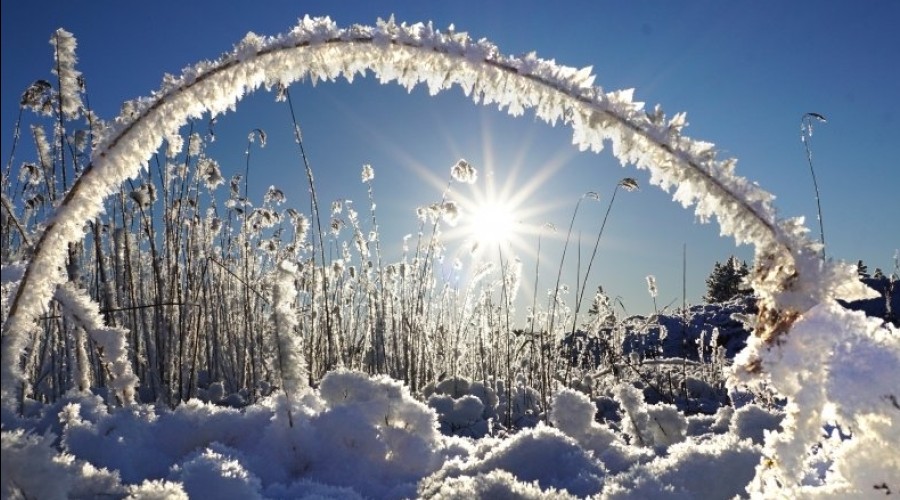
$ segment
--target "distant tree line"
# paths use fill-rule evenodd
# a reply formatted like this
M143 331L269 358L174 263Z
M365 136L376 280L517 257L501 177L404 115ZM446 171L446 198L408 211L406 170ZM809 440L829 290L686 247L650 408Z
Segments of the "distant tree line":
M878 267L870 274L867 267L861 259L857 261L857 270L860 280L880 294L880 298L864 300L845 304L848 308L864 311L868 315L882 318L895 324L900 323L897 313L900 308L900 294L895 293L895 289L900 278L896 272L888 276ZM745 282L745 278L750 274L750 268L745 261L740 261L734 256L730 256L724 263L716 262L710 275L706 280L707 292L703 299L710 304L727 302L736 297L747 296L752 296L753 291Z

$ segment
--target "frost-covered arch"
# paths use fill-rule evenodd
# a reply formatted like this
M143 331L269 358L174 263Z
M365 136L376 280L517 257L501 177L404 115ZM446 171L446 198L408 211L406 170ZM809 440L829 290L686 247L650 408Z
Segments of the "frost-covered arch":
M531 54L521 57L503 56L494 44L455 32L442 33L428 24L398 25L392 20L379 22L373 27L355 25L341 30L329 18L304 19L288 33L271 38L248 34L232 51L216 61L203 61L185 70L180 77L166 76L160 89L151 96L137 101L111 123L93 152L91 164L72 187L41 236L12 303L2 339L2 385L4 399L11 398L20 376L17 361L37 316L61 279L56 269L64 263L67 243L83 237L82 226L101 211L103 200L125 180L136 175L166 138L175 137L183 124L208 112L214 115L233 108L245 94L262 86L268 89L307 78L314 82L373 72L382 83L394 81L408 88L424 82L432 94L457 85L478 104L496 104L516 116L531 108L547 123L563 122L573 129L573 142L580 148L600 152L608 142L619 161L650 171L651 182L666 190L676 187L673 198L686 207L693 205L701 221L716 215L723 235L733 236L738 244L751 243L756 247L756 274L753 281L763 313L756 332L766 340L785 331L798 314L836 295L854 299L864 294L853 267L819 260L817 244L805 237L807 231L798 220L778 220L770 194L734 172L735 160L718 158L712 144L684 137L685 114L679 113L668 119L659 108L647 113L628 90L606 93L594 84L590 68L578 69L562 66Z

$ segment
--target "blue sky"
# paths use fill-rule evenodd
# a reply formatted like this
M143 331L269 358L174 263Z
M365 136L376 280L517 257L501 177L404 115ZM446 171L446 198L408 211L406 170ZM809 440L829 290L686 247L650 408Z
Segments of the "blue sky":
M432 21L440 30L453 23L457 29L494 42L506 55L530 52L572 67L593 66L597 83L607 91L630 87L649 108L658 102L668 114L687 111L689 136L715 143L724 155L739 158L737 171L775 194L781 217L805 215L813 237L818 237L814 191L799 131L804 112L822 113L829 121L816 127L811 146L820 191L828 256L892 271L900 240L900 160L897 153L900 124L899 3L894 1L702 2L349 2L42 2L9 0L2 3L2 96L0 114L1 153L8 156L19 98L31 81L51 78L50 34L60 26L75 34L91 106L105 119L114 118L124 100L147 95L158 87L164 73L179 73L185 66L226 52L249 31L268 35L288 31L302 15L330 15L339 25L370 24L393 13L400 22ZM687 247L687 302L699 303L712 265L734 254L750 262L753 250L718 236L716 224L699 224L666 193L648 185L646 173L620 166L610 153L580 153L572 146L569 129L547 125L528 114L518 118L472 103L456 88L431 98L424 88L408 93L396 84L380 85L370 77L353 83L295 84L291 90L322 202L352 198L361 213L367 208L364 186L358 181L362 163L375 167L375 190L384 246L398 253L402 236L416 231L415 207L439 200L451 166L458 158L467 158L482 174L474 190L521 193L521 224L553 224L564 234L577 199L588 190L601 194L600 203L583 203L572 238L581 235L583 270L613 188L622 177L635 177L643 189L617 195L589 281L589 291L601 283L612 296L620 296L629 313L653 310L644 277L656 275L660 306L682 303L682 248ZM269 184L279 185L298 208L308 207L305 181L292 139L288 110L262 91L243 100L236 112L219 118L215 131L218 139L210 152L229 174L243 168L247 133L258 126L270 136L266 149L253 152L251 193L258 201ZM554 284L562 246L547 236L542 245L538 287L542 291ZM575 286L577 250L570 246L563 281ZM521 247L528 287L533 286L535 262ZM16 164L33 159L26 147L16 151ZM535 235L522 236L532 254L537 245ZM477 192L459 187L458 195L477 199Z

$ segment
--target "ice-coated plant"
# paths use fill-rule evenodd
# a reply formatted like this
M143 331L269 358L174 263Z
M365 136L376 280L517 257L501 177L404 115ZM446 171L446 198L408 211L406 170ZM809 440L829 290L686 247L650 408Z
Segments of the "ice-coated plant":
M657 301L658 291L655 275L647 275L646 280L648 288L648 292L650 296L653 300L654 306L654 312L658 313Z
M75 119L81 114L83 107L80 90L81 86L79 82L81 73L74 68L77 61L76 52L77 43L72 33L60 28L54 34L50 41L54 48L54 57L56 65L53 71L59 81L59 91L60 95L58 101L61 112L68 119Z
M127 331L120 328L106 326L99 313L97 305L84 290L77 289L72 283L64 283L57 288L54 297L81 326L93 342L100 346L99 353L105 366L109 366L110 387L121 404L131 405L134 401L138 379L133 373L128 351ZM78 368L85 382L80 385L81 390L86 391L91 387L88 378L87 354L83 342L79 351Z
M811 146L811 141L813 133L813 119L822 123L827 123L826 118L821 114L813 112L809 112L804 114L801 120L801 140L804 145L814 189L817 208L817 219L819 226L822 258L825 259L825 243L824 226L818 184L813 166L813 162Z

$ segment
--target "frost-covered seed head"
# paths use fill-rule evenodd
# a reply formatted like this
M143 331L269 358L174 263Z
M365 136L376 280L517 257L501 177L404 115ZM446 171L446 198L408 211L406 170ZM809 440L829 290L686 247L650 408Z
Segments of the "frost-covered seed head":
M443 203L441 207L441 213L444 220L451 226L455 226L459 219L460 215L460 210L458 205L454 201L448 200Z
M655 276L653 275L647 275L646 279L648 287L648 292L652 298L656 298L658 294L658 291Z
M205 157L200 160L198 167L202 179L208 190L213 191L225 181L218 164L216 161L210 158Z
M618 185L622 187L627 191L634 191L640 189L637 181L633 178L628 177L621 180Z
M477 170L468 162L464 159L460 159L451 169L451 175L454 180L463 183L474 184L477 179Z
M365 183L371 182L374 178L374 170L370 164L364 164L362 168L361 177L362 182Z

